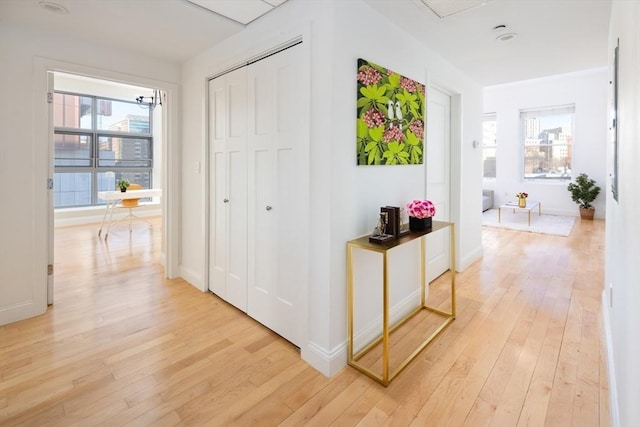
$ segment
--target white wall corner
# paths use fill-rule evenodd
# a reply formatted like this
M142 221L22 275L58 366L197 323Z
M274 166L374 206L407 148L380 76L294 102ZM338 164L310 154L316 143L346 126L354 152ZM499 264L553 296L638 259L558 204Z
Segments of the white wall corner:
M606 288L602 293L602 313L607 359L607 370L609 386L609 393L610 419L612 427L620 427L620 422L618 402L615 370L611 329L609 307Z
M185 265L180 265L180 275L183 279L196 288L204 292L207 290L204 281L203 276L197 272L184 266Z
M457 261L456 271L460 272L463 271L475 262L481 259L483 255L483 251L482 246L479 246L465 254Z
M325 349L314 342L310 342L301 349L301 356L303 360L327 377L332 377L344 368L347 364L347 343L345 342L330 351Z

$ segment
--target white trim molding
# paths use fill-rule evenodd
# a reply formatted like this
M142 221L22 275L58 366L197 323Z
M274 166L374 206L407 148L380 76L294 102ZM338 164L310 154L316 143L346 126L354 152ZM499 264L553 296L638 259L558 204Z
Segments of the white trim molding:
M604 330L607 359L607 368L609 388L609 393L610 419L612 427L620 427L620 420L618 402L615 369L615 359L613 353L613 347L611 331L609 304L606 288L602 293L602 308L603 326Z

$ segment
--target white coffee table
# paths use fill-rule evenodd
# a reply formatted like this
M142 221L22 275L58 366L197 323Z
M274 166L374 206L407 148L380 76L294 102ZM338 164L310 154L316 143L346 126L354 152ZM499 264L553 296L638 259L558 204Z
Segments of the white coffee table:
M514 214L516 211L527 212L528 218L528 226L530 226L531 220L531 211L537 207L539 216L541 215L541 203L537 201L531 201L527 200L526 207L519 207L517 202L508 202L498 207L498 222L501 223L501 209L504 208L513 209Z

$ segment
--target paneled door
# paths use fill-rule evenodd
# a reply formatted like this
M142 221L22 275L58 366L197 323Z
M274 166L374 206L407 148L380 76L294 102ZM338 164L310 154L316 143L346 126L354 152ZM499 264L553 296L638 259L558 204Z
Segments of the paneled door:
M210 190L210 228L212 236L210 240L209 279L208 289L246 313L247 307L247 133L247 68L244 67L209 81L209 102Z
M427 151L427 198L433 201L436 207L436 215L434 219L448 222L450 218L450 137L451 99L449 95L435 88L431 88L428 94ZM449 269L450 263L450 243L448 230L429 235L427 247L427 282L430 282Z
M309 166L304 133L308 115L308 88L304 88L302 66L302 45L297 45L248 66L249 121L248 204L249 261L248 314L299 347L302 343L305 322L304 293L307 287L303 285L306 276L303 271L308 243L308 184Z

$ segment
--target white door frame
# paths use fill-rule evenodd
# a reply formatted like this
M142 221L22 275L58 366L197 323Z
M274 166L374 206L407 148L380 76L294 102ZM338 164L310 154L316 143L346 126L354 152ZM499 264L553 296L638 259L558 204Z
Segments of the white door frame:
M53 123L53 98L47 95L47 108L48 162L47 195L48 205L47 209L49 213L48 218L47 231L48 251L47 268L47 305L53 304L54 298L54 276L53 272L54 258L54 199L53 179L54 169L54 161L55 151L53 133L54 124ZM48 94L53 94L54 88L54 74L47 71L47 90Z
M455 247L456 271L459 271L460 259L460 233L461 205L460 201L461 189L462 130L463 123L462 116L462 95L458 92L440 84L427 80L429 83L428 87L439 91L449 96L451 101L450 106L450 150L449 157L450 161L449 170L450 179L449 186L449 217L448 221L456 224L455 241ZM425 187L427 184L427 174L425 174Z
M435 85L431 85L427 101L427 153L426 160L427 164L426 183L427 193L437 206L436 220L450 221L451 215L450 203L451 193L451 94ZM434 280L451 267L450 247L449 234L442 231L431 236L431 243L427 245L427 283ZM434 115L436 110L442 111L442 115Z
M34 123L39 123L44 110L40 107L39 100L42 99L42 105L46 105L48 87L43 87L42 82L50 72L60 72L79 75L128 84L158 88L167 92L167 98L163 106L163 138L162 155L164 172L162 181L163 195L161 202L163 214L163 249L162 260L164 264L166 277L170 278L179 277L179 258L180 178L181 162L180 162L178 113L180 96L177 84L95 68L87 66L39 57L34 59ZM37 189L42 182L42 188L46 188L47 179L53 175L52 165L53 147L49 150L35 150L36 164L51 164L46 168L35 168L34 179ZM42 234L48 236L49 223L53 226L53 209L35 205L35 221L46 231ZM53 247L53 242L48 241L53 237L47 237L42 250L37 250L38 256L34 257L34 271L38 270L40 265L47 265L50 251ZM43 141L49 139L50 125L36 127L34 131L34 141ZM46 295L48 287L42 286L42 293ZM40 289L40 285L35 284L33 288Z

